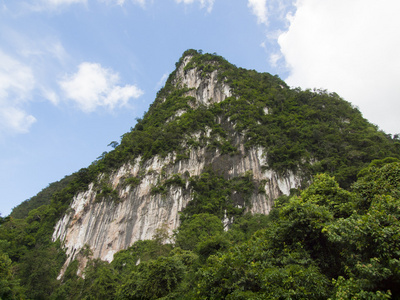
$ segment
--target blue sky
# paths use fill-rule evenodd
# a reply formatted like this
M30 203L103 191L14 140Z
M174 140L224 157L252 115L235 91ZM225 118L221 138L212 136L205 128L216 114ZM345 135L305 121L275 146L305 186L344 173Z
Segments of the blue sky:
M0 0L0 187L1 193L0 212L4 217L19 203L33 196L50 183L87 166L105 151L112 150L107 145L112 141L116 141L135 124L135 118L142 117L184 51L191 48L219 54L237 66L278 75L293 87L328 89L335 92L358 107L367 119L388 133L399 133L400 89L400 22L397 14L400 10L400 2L396 0L182 0L17 0L10 1Z

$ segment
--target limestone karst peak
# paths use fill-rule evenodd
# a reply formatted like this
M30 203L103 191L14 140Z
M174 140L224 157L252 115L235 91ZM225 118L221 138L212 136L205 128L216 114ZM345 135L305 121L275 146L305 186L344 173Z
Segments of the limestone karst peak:
M363 119L359 111L336 95L321 91L291 89L277 76L236 67L217 55L188 49L183 55L149 109L130 131L124 134L119 144L115 143L115 148L62 182L46 204L29 216L30 222L37 222L36 213L45 212L38 220L46 224L46 229L33 234L35 238L43 238L39 233L52 231L53 242L59 240L67 255L61 275L74 259L80 260L79 271L83 271L86 261L82 253L90 253L92 259L112 261L116 253L139 241L152 239L161 227L165 235L170 235L194 215L211 214L227 229L247 213L269 214L277 198L307 186L315 173L325 172L335 177L344 188L352 183L360 170L371 160L388 156L399 157L398 145Z

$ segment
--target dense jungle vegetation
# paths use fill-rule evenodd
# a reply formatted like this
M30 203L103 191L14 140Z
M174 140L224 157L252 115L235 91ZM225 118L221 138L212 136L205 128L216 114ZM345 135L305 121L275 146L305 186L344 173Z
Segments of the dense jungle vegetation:
M358 110L335 94L322 91L291 89L276 76L236 67L217 55L187 50L176 65L178 69L187 55L194 56L184 70L196 68L204 78L217 69L219 84L226 83L232 88L232 96L219 103L206 106L196 105L194 98L186 95L188 88L180 85L175 71L169 77L164 88L160 90L155 101L131 131L122 136L120 143L112 142L113 150L101 156L89 166L51 185L36 196L15 208L10 216L0 218L0 299L329 299L400 299L400 136L386 134L363 118ZM126 162L139 158L143 161L156 155L165 156L172 152L178 153L177 160L185 160L192 148L205 147L211 151L217 148L222 155L246 155L239 151L236 142L238 135L247 148L262 146L266 151L268 165L263 167L284 174L290 170L304 177L304 185L301 190L293 190L291 195L279 197L270 215L250 215L232 205L230 197L232 188L245 196L255 188L250 171L240 178L228 180L210 168L206 168L201 176L189 178L195 199L181 212L182 223L173 236L168 236L166 228L160 227L152 240L140 241L116 254L112 263L91 259L91 249L86 249L80 254L90 259L84 273L84 279L76 275L78 261L71 262L62 280L55 279L66 258L59 241L51 242L54 225L67 209L74 195L83 190L101 174L109 174ZM224 231L222 220L225 210L235 219L229 231ZM99 193L112 194L106 185L99 183ZM170 184L182 184L182 178L172 178ZM130 178L130 184L138 184L141 178ZM195 133L203 133L198 140L193 137ZM163 193L163 186L153 192Z

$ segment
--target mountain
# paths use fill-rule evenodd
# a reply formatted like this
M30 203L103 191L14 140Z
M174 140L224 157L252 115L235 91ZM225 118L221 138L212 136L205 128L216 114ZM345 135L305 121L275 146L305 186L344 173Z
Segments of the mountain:
M283 173L268 168L266 150L260 145L245 146L247 139L246 134L236 129L234 120L243 118L229 114L233 105L251 106L234 94L226 75L222 75L220 64L227 64L226 69L233 68L217 56L202 56L192 51L185 54L147 114L131 133L126 134L117 148L97 164L110 171L101 174L97 183L91 183L88 189L76 195L69 210L57 224L53 236L53 240L61 239L66 247L68 257L65 267L86 244L93 250L93 257L111 262L115 253L139 240L151 239L157 230L165 224L170 234L180 225L179 213L185 209L192 214L199 212L208 212L217 215L228 226L232 219L246 211L268 214L276 198L282 194L289 194L290 189L299 187L303 178L292 170L288 170ZM221 191L212 191L209 196L202 189L203 181L211 179L221 184ZM282 82L270 76L265 84L281 89ZM269 113L264 105L255 110L261 110L260 118ZM208 207L203 209L199 205Z
M149 109L130 132L124 134L119 144L113 141L114 150L107 153L87 167L50 186L35 197L14 209L10 217L3 219L0 231L1 248L16 266L23 285L42 290L34 298L46 297L67 288L65 282L76 274L85 276L85 282L89 282L90 274L106 261L122 268L130 261L133 268L146 268L147 264L138 262L152 259L170 252L173 244L187 252L178 252L189 260L195 260L194 253L203 257L202 264L209 255L227 249L227 240L210 240L203 247L196 237L205 234L201 230L196 234L193 228L208 228L209 236L220 237L223 231L230 235L230 241L244 242L266 222L264 216L270 213L277 198L286 203L289 196L304 195L317 173L323 173L336 179L326 179L345 201L352 203L354 197L346 190L368 171L372 160L375 164L394 163L400 158L400 141L383 132L363 118L357 109L334 93L321 90L303 90L289 87L276 76L236 67L215 54L204 54L195 50L187 50L176 64L176 70L171 74ZM336 217L349 217L353 208L342 203L333 210ZM46 273L36 284L31 276ZM42 268L46 260L53 262L48 267ZM54 281L57 276L61 281Z

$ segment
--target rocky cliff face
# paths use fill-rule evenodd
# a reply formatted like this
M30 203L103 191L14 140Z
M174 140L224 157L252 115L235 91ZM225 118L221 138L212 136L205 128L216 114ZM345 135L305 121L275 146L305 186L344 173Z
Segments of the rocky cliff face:
M226 98L231 96L231 91L230 87L226 84L219 82L217 76L219 70L215 70L207 76L202 76L202 72L195 68L185 70L185 68L192 58L192 56L185 56L182 63L177 70L176 78L175 76L174 84L179 87L186 87L191 90L186 95L196 98L195 106L201 105L205 105L207 106L213 103L217 103L222 101Z
M137 240L151 239L156 229L166 225L170 233L179 226L179 213L192 199L194 195L187 178L200 175L206 166L211 166L222 173L225 178L231 179L252 170L253 179L264 192L254 191L249 198L247 210L256 213L268 214L276 198L282 194L289 194L290 189L300 186L300 179L291 173L281 176L266 168L265 150L260 147L249 149L244 148L243 138L239 133L235 133L232 140L239 151L233 155L221 154L218 149L211 150L206 147L191 148L188 158L177 160L177 153L171 153L165 157L156 156L144 161L139 157L133 162L127 163L110 175L100 175L98 179L110 185L117 195L117 202L112 196L99 193L95 183L90 184L87 190L76 195L68 211L56 224L52 240L60 239L64 244L68 257L61 273L62 275L69 263L76 258L80 259L82 271L86 261L81 251L88 247L93 251L93 258L111 261L115 253L130 246ZM207 76L201 76L201 72L196 68L185 70L192 57L187 55L177 70L173 84L179 87L188 87L187 95L196 98L192 106L209 105L219 102L232 95L230 86L217 80L218 70L213 71ZM183 186L169 185L164 193L158 193L153 189L167 179L177 174L187 183ZM190 138L199 140L210 133L206 131L192 134ZM133 184L126 180L128 178L140 178ZM229 226L229 220L225 220L225 224ZM183 113L178 111L177 116Z

